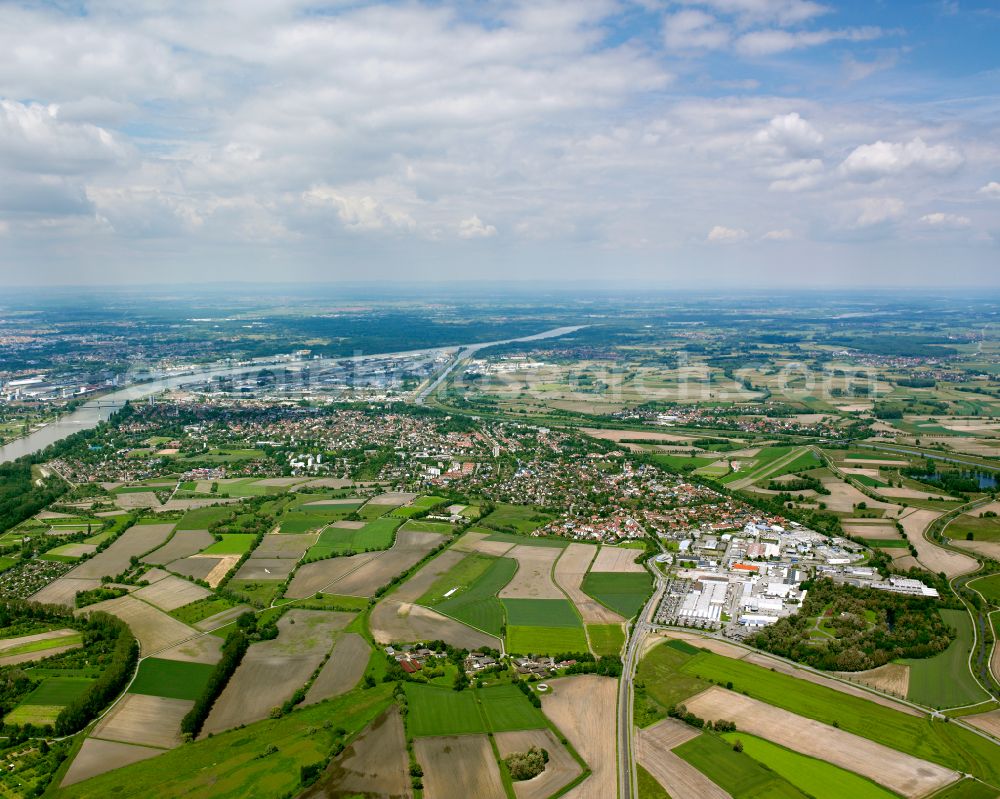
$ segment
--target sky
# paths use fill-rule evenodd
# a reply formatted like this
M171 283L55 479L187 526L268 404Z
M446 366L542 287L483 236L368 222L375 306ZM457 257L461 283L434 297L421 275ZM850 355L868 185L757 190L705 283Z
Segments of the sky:
M407 282L600 280L682 287L1000 287L1000 0L531 0L527 2L310 2L306 0L95 0L22 3L0 1L0 286L329 281Z

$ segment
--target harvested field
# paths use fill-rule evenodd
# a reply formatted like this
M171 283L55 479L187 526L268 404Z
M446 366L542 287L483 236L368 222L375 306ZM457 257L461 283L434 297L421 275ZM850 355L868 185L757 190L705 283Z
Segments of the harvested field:
M313 704L350 691L361 679L366 668L371 651L369 644L362 636L354 633L345 633L336 643L329 658L310 688L304 700L304 704Z
M823 501L830 510L841 512L853 512L856 505L864 501L869 509L879 508L884 509L896 507L888 503L874 500L857 489L834 476L831 475L820 479L824 486L831 493L822 497Z
M239 556L235 555L230 555L221 557L204 578L210 587L216 588L239 561Z
M975 570L980 567L975 559L946 550L926 540L923 535L924 530L943 514L939 511L927 510L915 510L903 516L900 520L909 541L916 548L918 560L931 572L944 572L949 579Z
M0 656L0 667L31 662L72 650L81 647L82 643L72 643L55 646L51 648L29 652L23 652L16 655Z
M995 501L982 506L970 512L970 515L977 517L982 517L985 513L990 512L1000 514L1000 501Z
M59 786L65 787L121 767L162 754L164 749L154 748L88 738L84 741Z
M129 595L87 606L82 612L104 611L118 617L128 625L140 644L142 657L145 657L174 646L196 634L193 629L148 604Z
M849 475L870 477L877 480L880 476L878 468L852 468L844 467L840 470Z
M69 628L59 630L55 630L29 635L22 636L11 638L0 639L0 657L7 651L29 644L41 641L53 641L79 635L79 631Z
M246 612L253 612L253 608L247 605L239 605L222 611L193 624L197 630L208 631L217 629L234 620Z
M214 543L214 537L206 530L192 530L188 531L178 531L162 546L148 555L142 558L143 562L158 565L165 565L179 559L188 557L197 553Z
M597 552L597 548L591 545L576 543L571 543L563 552L555 566L555 581L575 604L585 623L599 624L621 623L624 618L605 607L582 591L581 584L590 564Z
M351 487L356 484L352 480L340 478L320 478L309 480L305 485L314 487L338 489ZM296 486L292 491L299 491L303 486ZM361 482L356 485L369 485L369 483Z
M632 440L678 442L687 442L692 440L692 436L644 431L585 428L580 430L594 438L619 442L625 440Z
M233 577L238 580L283 580L290 575L297 565L297 561L289 558L262 558L252 557L246 560Z
M532 747L538 747L548 752L549 760L541 774L529 780L512 782L517 799L546 799L575 778L583 771L581 767L549 729L533 730L495 733L495 742L502 759L513 753L526 752Z
M951 543L959 548L987 557L995 559L1000 559L1000 541L977 541L953 540Z
M76 592L90 590L101 586L100 580L95 578L77 579L66 577L60 577L52 582L30 597L32 601L49 604L63 605L70 608L75 607Z
M507 799L499 770L488 739L485 735L464 735L460 736L430 737L417 739L414 743L415 754L424 771L424 796L428 799L453 799L457 797L475 797L479 799Z
M511 543L499 541L487 541L490 534L468 530L451 548L463 552L478 552L491 555L502 556L515 546Z
M278 620L279 635L276 639L252 644L239 666L213 707L202 731L202 736L266 718L273 707L279 706L303 686L329 650L334 633L344 628L354 618L352 614L292 609Z
M141 556L163 544L174 528L174 523L161 524L136 525L123 532L109 547L92 558L73 569L66 576L73 579L86 578L100 578L106 575L118 575L130 566L130 559L134 556Z
M301 799L325 799L329 797L359 796L390 797L397 799L409 799L412 795L409 776L409 766L404 727L398 709L393 706L373 721L329 766L317 784L302 795Z
M963 720L975 726L1000 740L1000 710L994 710L989 712L964 717Z
M221 658L221 648L224 642L222 638L212 635L200 635L199 637L189 640L157 653L157 657L162 659L211 664L216 664Z
M642 550L602 546L591 567L591 571L598 572L626 572L647 573L645 567L641 564L634 563L635 558L642 554Z
M340 520L335 522L330 526L334 527L332 528L358 530L363 528L367 525L365 521L356 521Z
M93 544L79 543L69 543L48 551L48 554L51 554L74 558L79 558L86 554L90 554L96 551L97 546Z
M852 520L843 520L842 527L845 533L867 539L888 540L900 539L900 535L892 522L885 522L881 521L876 524L866 523L862 523Z
M254 483L259 486L278 487L289 487L306 481L309 478L301 477L279 477L275 478L267 478L258 480Z
M513 578L498 594L502 598L566 599L566 597L552 579L552 571L554 563L561 553L561 549L553 547L518 545L510 550L506 556L518 560L518 569Z
M764 738L794 751L825 761L861 775L906 797L920 797L932 793L959 778L958 772L919 759L861 737L769 705L735 692L713 687L685 702L689 711L707 720L727 719L735 722L739 730Z
M22 663L31 662L81 647L80 632L72 629L64 629L0 640L0 667ZM37 647L27 651L16 652L20 647Z
M379 553L363 553L354 556L330 558L302 565L295 574L286 592L286 596L293 599L309 597L334 583L374 558Z
M617 700L617 679L592 675L579 675L550 681L551 692L542 696L542 710L566 737L592 770L592 775L566 794L567 799L604 799L615 796L617 791L616 740ZM579 712L582 707L588 708L586 713Z
M150 603L167 612L212 595L210 591L196 584L175 576L171 575L148 586L144 587L135 592L136 597Z
M909 667L903 664L889 663L877 668L864 671L852 672L833 672L839 677L859 683L889 694L903 698L907 696L909 685Z
M378 643L383 644L394 642L419 642L440 639L458 648L475 649L479 647L500 648L500 640L427 608L422 606L389 598L381 601L374 607L370 615L369 624L373 636Z
M128 492L115 495L115 502L122 509L129 510L151 508L159 508L161 504L154 491L148 492Z
M400 506L411 502L419 495L411 492L388 492L376 496L370 499L367 504L375 505Z
M948 500L955 500L955 498L941 492L929 492L910 488L896 487L880 487L875 490L883 496L895 498L904 498L923 499L938 498Z
M252 554L252 558L275 559L289 559L298 560L318 539L318 534L266 534Z
M666 719L651 727L638 730L636 745L636 755L638 763L651 774L673 799L729 799L730 795L694 767L670 751L675 747L697 736L698 732L688 725L672 719Z
M166 567L172 571L185 576L190 576L196 579L206 579L213 569L223 561L223 557L207 557L193 556L179 559L168 564Z
M161 748L173 748L181 744L180 725L181 720L194 704L193 700L174 699L130 693L125 695L97 725L89 737L101 739Z
M753 652L748 654L742 659L746 662L819 685L884 706L903 713L914 716L923 716L922 712L906 704L898 702L888 697L881 696L834 679L795 666L789 663L771 658L763 654Z
M344 498L339 498L318 500L304 503L302 507L319 507L345 505L357 505L362 501L354 497L348 497Z

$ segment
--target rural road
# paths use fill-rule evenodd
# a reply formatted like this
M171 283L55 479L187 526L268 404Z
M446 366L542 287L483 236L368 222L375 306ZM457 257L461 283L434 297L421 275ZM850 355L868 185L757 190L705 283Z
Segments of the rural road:
M635 672L645 636L653 628L649 621L653 613L658 606L666 587L666 580L651 568L656 584L655 591L638 615L626 647L622 673L619 683L618 716L618 737L619 799L637 799L636 778L632 744L634 700L633 688Z

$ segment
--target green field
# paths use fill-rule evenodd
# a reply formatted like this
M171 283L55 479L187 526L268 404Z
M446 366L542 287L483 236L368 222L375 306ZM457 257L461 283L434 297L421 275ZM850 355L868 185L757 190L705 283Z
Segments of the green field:
M496 595L513 577L518 564L512 559L473 554L468 556L438 579L420 602L427 600L434 609L457 620L499 637L504 621L503 609ZM444 600L443 594L456 586L468 586Z
M269 604L282 584L283 580L244 580L232 579L225 585L228 589L252 602L265 606Z
M641 766L636 763L638 799L671 799L667 793L655 778Z
M83 640L82 632L68 636L27 642L14 647L6 648L0 653L0 657L7 657L36 652L41 652L50 649L81 644ZM4 643L1 639L0 643Z
M573 627L582 628L582 622L573 605L566 599L528 599L506 598L502 600L509 625L520 626Z
M605 655L619 655L625 642L624 632L620 624L587 624L586 629L593 653L598 656Z
M262 721L165 752L157 757L118 769L60 790L59 799L107 799L114 796L141 799L211 796L215 799L242 799L298 795L301 790L300 767L325 760L336 742L346 742L338 735L337 728L343 728L349 738L382 713L391 701L392 685L386 684L365 691L357 690L320 704L301 708L279 719ZM334 718L335 724L325 723Z
M391 511L390 515L394 517L407 519L430 510L448 501L446 498L432 495L418 497L409 504L395 509Z
M253 547L256 537L251 534L222 534L221 539L203 550L200 554L213 555L243 555Z
M507 630L507 651L519 654L542 654L553 655L558 653L587 652L587 642L582 626L577 628L567 627L517 626L508 625Z
M349 529L329 527L322 532L316 544L307 551L306 559L318 559L349 552L359 552L388 549L392 545L395 532L402 522L398 519L385 517L374 519L358 529Z
M735 799L806 799L806 795L776 773L746 754L735 752L727 742L715 735L704 733L675 748L673 752L700 771Z
M179 608L169 611L169 615L189 625L193 625L216 614L235 607L235 603L227 598L211 596L188 604Z
M974 541L1000 541L1000 517L978 517L962 514L946 527L946 535L950 538L958 540L965 540L968 533L972 533Z
M201 694L215 666L208 664L152 658L145 658L140 664L136 677L129 688L130 693L149 695L177 699L196 700Z
M690 471L701 468L707 467L719 459L715 457L691 456L660 454L654 454L651 457L654 462L671 471Z
M18 559L7 556L0 556L0 573L12 567L18 563Z
M451 524L444 522L435 522L411 519L406 521L400 529L403 531L424 532L431 532L445 534L450 534L454 529Z
M207 529L213 524L229 517L238 506L226 505L194 509L185 513L178 523L176 529L181 530L188 530Z
M441 735L452 735L487 732L486 726L472 690L456 691L450 688L426 685L408 682L404 684L409 708L406 718L409 734L415 737Z
M472 528L471 532L485 533L489 537L485 540L525 546L535 546L565 548L571 543L568 539L556 537L538 537L493 531L488 529Z
M485 527L507 529L511 529L519 533L530 533L552 520L551 516L540 511L534 507L504 504L499 504L492 513L481 519L479 523Z
M1000 573L976 579L969 583L969 587L973 588L981 593L986 600L996 606L1000 606Z
M872 548L906 548L910 545L908 541L900 539L862 539L863 543Z
M681 702L714 682L724 685L732 681L734 690L791 712L829 724L893 748L981 778L1000 787L1000 747L977 735L952 724L907 714L819 685L742 661L703 651L692 656L666 644L654 648L640 664L638 681L648 695L666 707Z
M495 732L535 729L544 729L547 725L541 711L533 706L522 692L512 684L504 684L478 689L475 693L482 706L490 731Z
M910 668L909 685L907 699L933 708L946 708L974 704L988 699L989 695L978 685L969 668L968 660L973 640L972 620L964 610L950 609L940 609L940 613L945 622L958 631L957 637L946 650L930 658L899 660Z
M590 572L585 576L581 586L583 591L611 609L628 619L633 617L640 611L654 589L652 577L648 572L631 573Z
M754 736L736 732L721 736L730 744L740 741L744 747L743 754L757 761L814 799L841 799L846 796L855 799L893 799L896 794L861 776L823 761L803 755Z
M89 689L94 680L88 678L74 677L48 677L20 702L4 719L7 724L34 724L39 725L52 724L62 709Z

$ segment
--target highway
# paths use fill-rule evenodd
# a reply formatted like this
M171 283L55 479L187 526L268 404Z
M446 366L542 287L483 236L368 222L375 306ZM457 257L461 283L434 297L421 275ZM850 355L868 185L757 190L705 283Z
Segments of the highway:
M636 772L634 764L632 734L634 726L633 716L634 706L634 679L644 640L648 632L654 628L650 621L662 597L666 587L666 581L655 568L651 568L656 584L653 594L637 617L627 644L619 686L618 711L618 737L619 799L632 799L637 796Z

